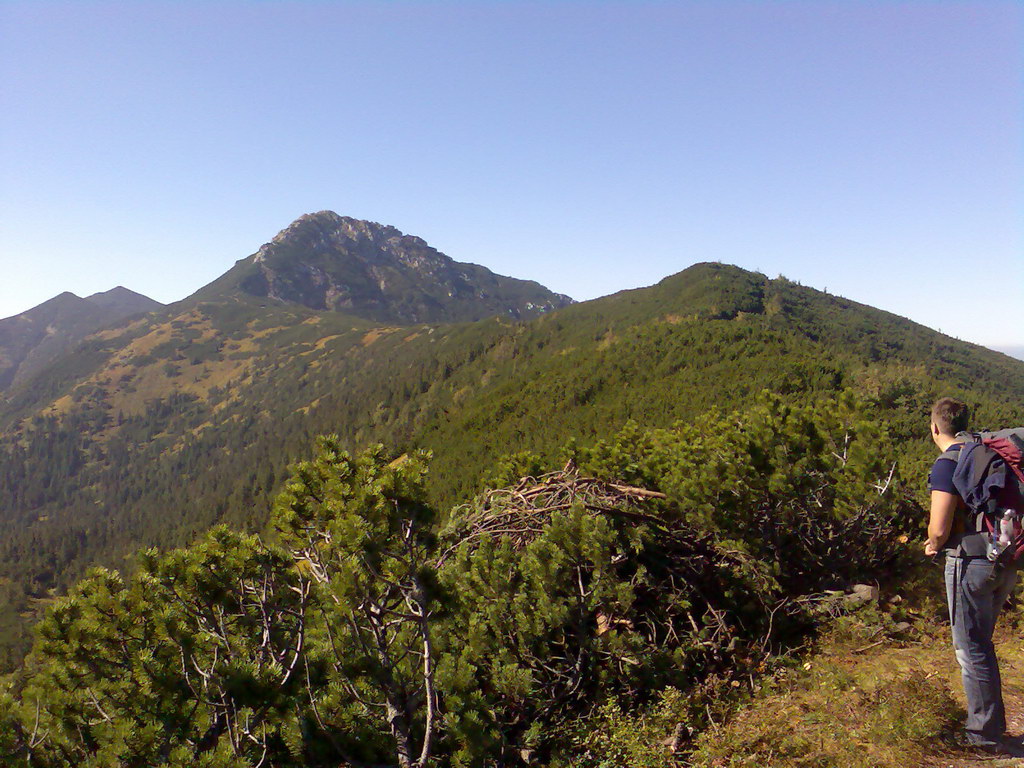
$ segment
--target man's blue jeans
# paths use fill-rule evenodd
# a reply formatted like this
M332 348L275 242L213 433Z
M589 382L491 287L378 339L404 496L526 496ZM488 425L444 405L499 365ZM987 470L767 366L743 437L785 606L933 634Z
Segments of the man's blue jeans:
M948 556L945 565L945 579L954 648L961 671L967 706L966 728L969 736L978 740L992 740L1001 738L1006 728L1000 675L992 639L996 620L1016 582L1016 566L1009 566L996 573L994 564L982 557L958 557Z

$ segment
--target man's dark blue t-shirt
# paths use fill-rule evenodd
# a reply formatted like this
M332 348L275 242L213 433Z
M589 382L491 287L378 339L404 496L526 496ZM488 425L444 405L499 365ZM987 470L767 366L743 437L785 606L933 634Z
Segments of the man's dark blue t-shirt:
M948 458L938 458L934 463L929 474L928 485L929 492L936 490L959 495L953 483L953 477L957 462ZM950 446L948 452L959 452L963 445L961 442Z

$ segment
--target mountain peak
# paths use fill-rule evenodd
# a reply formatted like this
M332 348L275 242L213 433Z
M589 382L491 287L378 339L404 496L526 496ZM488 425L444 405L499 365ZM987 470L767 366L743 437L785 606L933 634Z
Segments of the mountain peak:
M105 310L109 310L120 316L125 316L136 313L154 311L162 307L162 304L141 294L119 285L112 289L87 296L85 300Z
M343 247L359 244L371 244L382 249L390 240L405 238L404 234L395 227L339 215L333 211L325 210L301 216L280 232L268 243L261 247L254 258L258 262L264 261L273 254L278 246L316 250L333 247ZM422 244L426 244L419 238L410 238Z
M26 311L20 314L27 315L44 311L50 311L62 307L68 307L80 305L84 299L69 291L64 291Z
M479 265L456 262L418 237L407 235L393 226L347 217L327 210L300 216L248 259L241 260L229 272L192 296L203 301L241 294L308 306L313 309L343 311L377 321L403 323L472 321L495 315L530 317L572 302L570 298L555 294L537 283L498 275Z
M106 291L94 293L86 297L86 299L92 301L106 297L129 296L139 296L141 295L123 286L119 285Z

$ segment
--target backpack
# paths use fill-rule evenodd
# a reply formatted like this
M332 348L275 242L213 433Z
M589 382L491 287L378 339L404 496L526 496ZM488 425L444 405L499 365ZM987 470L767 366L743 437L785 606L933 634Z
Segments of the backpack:
M1016 510L1019 527L1024 519L1024 426L994 432L960 433L956 437L965 441L955 458L957 464L953 477L953 484L969 510L967 529L969 533L982 534L986 541L997 528L999 517L1004 509ZM1024 554L1024 526L997 558L999 563L1006 564L1013 563ZM946 458L954 459L952 454Z

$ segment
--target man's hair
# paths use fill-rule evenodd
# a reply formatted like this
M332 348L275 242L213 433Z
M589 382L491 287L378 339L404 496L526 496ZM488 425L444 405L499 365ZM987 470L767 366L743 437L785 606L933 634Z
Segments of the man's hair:
M959 432L967 430L970 414L968 406L961 401L948 397L944 397L935 402L931 410L931 418L943 435L954 436Z

